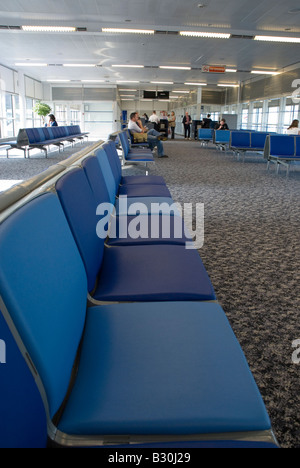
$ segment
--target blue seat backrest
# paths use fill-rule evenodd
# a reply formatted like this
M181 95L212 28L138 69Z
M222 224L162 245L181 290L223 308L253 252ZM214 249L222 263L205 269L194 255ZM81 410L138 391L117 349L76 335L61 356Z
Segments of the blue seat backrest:
M94 194L86 177L84 170L81 168L74 168L73 170L63 175L56 183L56 189L64 211L82 258L86 271L88 282L88 292L94 289L96 281L101 265L104 247L104 239L97 237L96 229L99 218L96 213L97 209L97 205Z
M266 138L268 134L269 133L263 132L264 133L258 132L251 132L251 148L253 148L264 149Z
M50 135L50 131L49 133L50 128L46 127L45 127L43 128L42 129L44 134L45 140L50 140L53 138Z
M231 146L236 147L242 147L250 148L250 132L234 131L232 131L231 134Z
M44 130L43 128L39 128L37 129L39 134L40 140L40 142L42 142L46 140L45 134L43 130Z
M291 138L290 136L286 135L270 135L270 155L275 156L293 156L295 153L295 138Z
M99 164L98 158L94 156L90 156L85 159L82 163L82 167L84 171L91 188L94 194L97 205L101 203L111 203L110 198L104 177Z
M296 152L295 155L299 157L300 155L300 136L296 136L295 139L296 148Z
M123 148L125 160L127 156L129 151L129 141L127 135L126 136L126 131L122 131L124 132L120 132L119 137L120 135L120 140L122 148Z
M105 143L102 146L105 151L113 173L115 179L117 184L120 184L122 176L122 170L121 165L114 141L110 140Z
M50 415L52 419L63 402L69 385L73 365L83 331L85 319L87 283L84 267L57 196L53 193L44 193L20 208L3 221L0 227L0 295L44 386L48 401ZM12 252L16 261L12 262Z
M100 167L109 193L110 201L113 204L115 204L115 200L117 193L117 187L118 183L115 179L108 160L107 155L104 149L102 148L95 152L95 156L96 156L99 162Z
M230 131L228 130L216 130L215 133L215 141L217 142L221 142L225 143L230 141Z
M211 129L199 129L198 132L198 138L201 139L211 139L213 134L213 130Z
M25 129L25 130L28 137L28 140L29 144L33 144L33 143L37 142L35 134L33 130L33 128L29 128Z

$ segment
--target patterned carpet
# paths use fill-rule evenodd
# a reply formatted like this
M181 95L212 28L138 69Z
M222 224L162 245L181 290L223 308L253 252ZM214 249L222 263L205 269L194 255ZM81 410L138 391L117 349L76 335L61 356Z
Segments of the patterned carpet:
M233 158L232 154L218 151L211 145L207 148L201 147L198 141L176 140L163 143L169 159L156 159L156 164L150 168L150 173L164 176L174 200L181 203L205 203L205 242L199 252L212 281L219 301L223 307L245 354L268 410L277 439L282 448L300 448L300 365L292 363L292 342L300 337L300 249L299 238L300 216L300 169L296 167L287 180L284 169L277 177L272 165L268 173L262 157L254 154L248 155L244 163ZM69 155L60 155L56 152L47 160L36 157L29 160L0 158L0 179L26 179ZM145 172L144 168L136 166L126 168L126 174L141 174Z
M295 168L287 179L283 168L277 177L273 165L268 172L262 156L248 153L244 162L234 159L232 153L219 152L211 145L204 149L198 142L179 140L164 142L165 150L170 158L158 160L151 173L164 176L174 200L180 202L204 203L205 213L205 242L199 252L209 274L220 302L242 347L267 407L277 439L283 448L300 448L300 365L292 363L292 342L300 337L300 245L299 241L300 217L300 168ZM135 169L136 174L142 169Z

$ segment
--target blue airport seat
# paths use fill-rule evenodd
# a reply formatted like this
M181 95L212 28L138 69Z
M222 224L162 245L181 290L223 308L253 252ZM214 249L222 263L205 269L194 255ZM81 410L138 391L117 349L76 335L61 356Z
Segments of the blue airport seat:
M48 421L48 437L55 444L68 447L103 446L108 439L126 447L137 438L142 446L150 442L180 444L191 441L201 443L203 437L209 436L216 443L234 445L242 440L251 445L266 443L275 448L277 444L271 432L271 424L262 399L240 346L220 305L213 302L175 301L112 304L86 308L87 279L84 267L56 193L45 192L28 201L4 220L0 226L0 294L10 319L17 331L22 351L35 370L35 380L43 394ZM12 248L18 261L18 275L11 261Z
M165 181L163 177L155 175L127 176L122 176L122 168L121 164L114 141L110 140L101 145L105 151L107 156L113 173L115 178L119 185L145 184L160 185L165 185Z
M297 152L299 149L298 137L291 135L269 135L268 140L267 138L264 154L265 159L268 161L267 170L271 162L276 163L276 171L278 174L280 165L284 165L287 169L286 174L288 177L291 163L295 162L299 160L299 151L297 155Z
M61 177L56 184L56 189L80 252L84 263L88 279L88 289L95 303L106 301L116 301L201 300L215 300L216 298L212 285L197 250L187 249L182 245L157 245L154 239L153 245L125 246L109 248L104 247L104 240L97 235L96 228L100 220L96 213L99 200L96 200L83 170L78 167Z
M201 143L203 145L208 145L209 142L213 141L213 133L214 133L213 129L207 129L202 128L198 129L198 139Z
M229 145L230 141L230 130L215 130L214 132L214 136L213 141L216 146L217 149L226 150L226 149Z

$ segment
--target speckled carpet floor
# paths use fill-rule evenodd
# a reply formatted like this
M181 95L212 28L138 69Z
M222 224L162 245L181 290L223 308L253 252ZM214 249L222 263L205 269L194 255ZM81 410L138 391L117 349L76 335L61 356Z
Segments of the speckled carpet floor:
M277 177L273 166L267 173L266 164L260 155L248 154L244 162L235 160L232 154L218 151L211 145L205 149L196 141L178 140L163 142L169 158L159 160L149 169L149 173L163 175L175 202L204 203L205 215L205 241L199 252L213 284L218 298L242 347L266 405L277 440L282 448L300 448L300 364L292 363L292 342L300 337L300 167L296 168L286 179L284 169ZM38 156L29 160L0 158L0 180L10 179L21 180L40 172L68 155L55 152L46 160ZM144 168L136 166L126 168L125 174L141 174L145 172ZM83 148L78 145L77 152Z

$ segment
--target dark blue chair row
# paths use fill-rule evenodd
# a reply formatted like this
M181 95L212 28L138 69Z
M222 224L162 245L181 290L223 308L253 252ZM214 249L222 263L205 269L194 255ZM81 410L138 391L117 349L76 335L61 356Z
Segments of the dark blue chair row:
M230 131L230 140L229 147L234 153L234 154L238 156L242 154L244 158L247 151L252 152L264 152L264 150L266 139L269 134L268 132L236 131Z
M83 140L88 137L88 132L81 132L80 125L76 125L72 126L43 127L39 128L30 128L20 129L17 137L17 141L10 144L11 148L9 149L22 149L24 152L24 157L26 157L26 152L28 152L28 157L31 149L37 148L45 152L46 158L48 153L47 148L51 145L58 146L59 150L64 146L64 142L71 142L72 144L77 140Z
M165 211L159 214L159 223L165 216L184 223L179 214L167 212L173 203L170 193L160 191L167 186L161 177L123 176L114 142L107 143L73 167L69 167L41 190L4 212L0 223L0 302L2 315L10 328L10 332L32 373L43 402L51 444L73 447L106 447L110 444L129 448L133 442L135 446L164 447L204 447L213 442L215 447L235 446L277 447L265 407L244 355L222 308L217 302L213 287L197 250L185 248L185 237L163 239L161 235L143 240L121 235L112 235L112 226L119 222L128 226L128 222L149 220L149 213L134 213L137 202L150 206L150 202L164 202ZM33 418L37 444L43 440L46 423L42 418ZM99 223L107 228L106 236L99 237ZM6 392L6 406L17 395ZM126 209L120 205L125 192L128 205ZM17 418L28 417L28 411L20 411ZM1 420L0 435L5 431L5 421ZM40 411L35 394L32 403ZM0 405L4 403L0 387ZM26 391L33 392L29 385Z
M290 135L270 135L267 139L264 152L264 157L268 162L267 166L268 170L271 162L276 164L276 172L278 173L280 165L286 166L287 170L287 176L289 175L290 165L294 162L300 161L300 136Z

